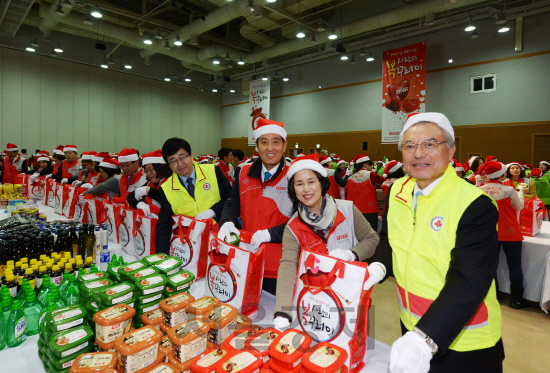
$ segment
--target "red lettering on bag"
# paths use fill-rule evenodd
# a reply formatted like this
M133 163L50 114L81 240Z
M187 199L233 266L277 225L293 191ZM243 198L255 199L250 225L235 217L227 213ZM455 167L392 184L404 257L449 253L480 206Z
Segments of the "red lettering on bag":
M346 239L348 238L348 234L346 233L347 234L340 235L336 237L338 241L339 240Z
M282 187L278 186L277 185L276 190L282 190L286 191L287 189L287 187Z

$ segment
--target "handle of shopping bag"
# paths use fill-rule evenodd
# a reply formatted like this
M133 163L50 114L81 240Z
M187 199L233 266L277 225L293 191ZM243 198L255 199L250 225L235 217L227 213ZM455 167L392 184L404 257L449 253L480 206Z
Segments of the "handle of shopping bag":
M334 266L329 274L327 275L326 280L318 289L310 289L309 291L314 295L319 293L325 289L328 285L330 281L334 278L334 276L338 274L339 279L344 277L345 263L339 260L337 260ZM306 258L305 263L305 268L314 268L315 264L315 255L311 254Z
M220 243L216 237L215 239L211 240L210 245L209 256L211 263L219 266L222 272L226 272L230 269L231 263L235 256L235 251L236 251L234 247L230 247L229 249L229 253L227 255L227 259L224 265L215 261L213 255L214 250L219 251L219 247Z
M181 214L178 219L178 231L180 240L183 245L187 244L188 240L188 236L185 234L183 232L182 220L183 216Z

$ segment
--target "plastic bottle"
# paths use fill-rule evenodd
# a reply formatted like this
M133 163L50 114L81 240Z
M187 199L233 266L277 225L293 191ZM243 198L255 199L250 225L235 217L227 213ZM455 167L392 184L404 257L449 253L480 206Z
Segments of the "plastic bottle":
M16 299L21 301L21 300L23 297L23 290L25 286L28 286L28 281L27 280L22 278L22 279L19 286L18 292L16 298ZM25 285L26 283L27 285Z
M2 314L4 321L4 325L6 325L9 315L11 311L11 306L13 302L13 300L9 298L4 298L1 305L3 312L2 310Z
M95 234L95 243L94 252L95 250L94 258L94 262L98 265L100 266L100 256L102 248L102 242L101 229L100 225L95 225L94 236Z
M22 308L24 306L26 302L27 294L34 291L31 287L31 286L28 282L24 282L21 290L20 295L18 295L19 299L20 304Z
M49 288L50 284L51 284L49 275L46 274L43 279L41 288L40 289L37 296L38 299L44 307L46 304L46 300L47 296L49 293Z
M56 306L51 295L48 298L49 302L47 303L47 307L43 309L41 316L39 320L39 329L42 334L42 331L46 329L44 323L46 322L45 317L47 313L48 312L55 309L57 307Z
M36 279L35 281L35 276L34 272L32 268L28 268L25 270L25 274L23 278L27 280L33 291L34 291L35 287Z
M6 345L6 324L4 318L3 316L2 318L3 312L2 313L3 308L2 305L0 305L0 350L4 349Z
M78 284L75 278L74 274L70 274L69 277L67 284L64 288L60 288L60 295L63 300L65 300L68 296L69 292L71 288L75 289L75 292L77 296L78 296L80 292L78 286Z
M27 319L22 310L20 302L16 299L12 304L10 313L8 318L6 336L6 342L8 347L15 347L21 344L26 340L27 326Z
M76 258L77 255L81 254L79 251L79 241L75 226L69 229L69 239L72 250L72 258Z
M7 275L6 277L6 281L5 285L9 290L11 297L14 298L17 296L17 284L14 275Z
M41 304L36 300L36 296L34 292L28 292L26 299L26 303L23 308L23 312L27 319L27 336L35 335L39 333L39 323L43 308Z
M98 272L98 269L95 264L92 264L90 268L89 273L94 273Z
M62 294L64 294L63 293L69 284L69 280L70 276L69 272L66 270L64 273L61 283L59 287L59 293Z
M19 275L21 272L21 268L22 262L21 261L17 261L15 264L15 269L13 273L14 273L15 279L18 284L19 281Z
M101 262L100 266L100 270L102 271L106 271L108 268L111 258L110 252L107 247L108 246L104 246L101 252L100 261Z
M70 287L67 295L64 299L64 303L66 307L67 306L73 305L78 303L79 299L78 295L77 295L74 287Z
M45 266L40 266L38 274L36 275L35 282L35 286L36 292L39 292L42 286L44 277L46 276L47 271L47 267Z
M54 285L59 286L61 282L62 278L62 273L58 265L54 265L53 267L52 265L52 274L50 280Z
M60 299L58 287L54 285L50 285L50 293L52 294L52 298L56 308L64 307L64 302Z
M93 263L94 258L92 257L87 257L83 269L84 267L84 273L86 274L90 272L90 269ZM95 258L95 254L94 252L94 256Z

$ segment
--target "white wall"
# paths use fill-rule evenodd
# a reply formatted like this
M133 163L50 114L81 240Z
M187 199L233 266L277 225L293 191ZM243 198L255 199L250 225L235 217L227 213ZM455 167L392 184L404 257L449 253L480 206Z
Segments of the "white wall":
M99 68L6 48L0 48L0 146L4 147L7 142L14 143L32 153L36 148L50 150L61 144L76 144L80 151L88 150L117 152L126 147L137 148L142 154L162 147L163 141L173 136L183 137L190 142L194 153L199 154L215 152L219 149L221 138L221 96L178 85Z

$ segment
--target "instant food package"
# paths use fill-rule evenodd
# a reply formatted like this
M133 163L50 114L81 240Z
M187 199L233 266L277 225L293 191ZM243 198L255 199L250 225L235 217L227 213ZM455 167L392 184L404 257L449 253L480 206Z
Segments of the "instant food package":
M170 329L167 334L172 344L174 353L174 357L179 363L183 363L192 359L206 351L207 347L207 335L210 327L198 319L194 319L178 325Z
M279 334L270 344L269 353L272 359L270 363L271 369L277 371L275 367L284 369L287 371L281 373L286 373L290 371L294 372L298 366L300 367L299 372L302 368L301 361L302 357L311 345L312 339L308 334L296 329L291 329Z
M322 342L317 345L309 349L302 357L301 362L304 368L304 373L341 373L343 368L347 368L344 366L348 356L347 351L335 345L326 342Z
M119 368L122 373L135 373L142 370L155 363L159 360L163 360L163 358L159 353L159 347L162 337L160 331L153 327L149 326L145 326L130 333L120 337L115 340L115 347L119 361Z
M78 356L73 363L70 370L70 373L119 373L116 367L118 362L118 358L116 352L94 352L92 353L85 353Z
M160 302L160 308L163 312L164 316L163 323L159 324L164 333L167 333L169 329L175 326L188 320L188 316L186 310L189 305L195 301L194 297L188 294L184 293L180 293L164 300Z

